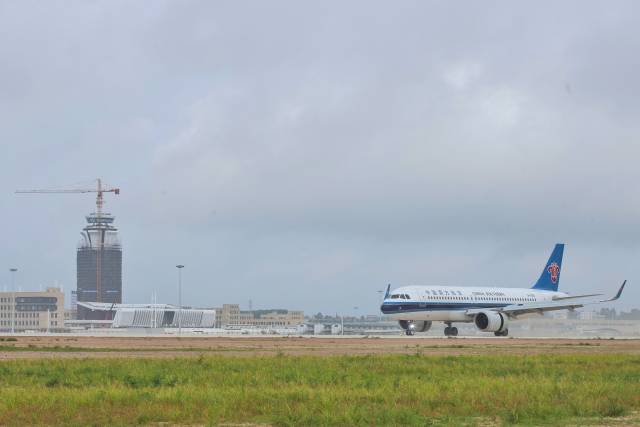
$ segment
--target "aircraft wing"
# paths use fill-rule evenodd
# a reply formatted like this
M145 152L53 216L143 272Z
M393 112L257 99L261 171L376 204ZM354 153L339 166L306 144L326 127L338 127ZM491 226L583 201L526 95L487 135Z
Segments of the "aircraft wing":
M553 298L553 301L564 301L574 299L585 298L590 297L601 296L604 294L585 294L581 295L576 295L563 297L559 297Z
M567 298L552 301L538 302L526 304L514 304L503 307L495 308L490 309L490 310L504 313L510 316L516 317L523 314L536 313L543 314L544 312L568 309L571 310L582 307L585 305L602 303L612 301L619 299L626 284L626 279L622 284L615 296L609 299L587 302L571 302L567 301ZM469 315L474 315L482 311L487 311L482 309L473 309L466 312ZM572 297L572 299L590 296L592 295L584 295L580 296Z

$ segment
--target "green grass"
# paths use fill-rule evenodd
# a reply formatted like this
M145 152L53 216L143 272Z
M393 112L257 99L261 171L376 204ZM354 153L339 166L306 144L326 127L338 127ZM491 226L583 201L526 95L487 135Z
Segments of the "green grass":
M165 359L89 359L17 360L0 362L0 425L49 424L92 425L121 425L165 422L186 424L263 423L278 425L412 425L536 424L582 424L635 413L640 410L640 356L616 354L510 356L452 356L434 357L417 354L382 356L279 356L237 358L218 356Z
M277 347L272 348L259 346L227 347L221 346L200 347L202 346L184 347L147 347L141 348L131 347L124 350L120 348L100 347L86 347L63 345L38 345L31 343L27 345L17 343L13 344L0 344L0 352L63 352L76 353L80 352L95 353L140 352L194 352L198 353L249 352L258 351L275 353L283 351ZM474 345L454 344L444 345L440 344L434 345L404 345L405 350L421 352L426 354L431 349L480 349L484 351L483 347L478 347ZM600 346L600 343L582 342L564 343L556 345L549 345L548 349L553 350L578 348L588 346ZM508 350L527 348L527 344L514 345L512 344L507 344L500 346L493 344L492 347L496 349L510 349ZM307 346L303 349L307 351L313 351L324 347L319 347ZM6 341L18 341L15 339L7 338ZM0 338L0 342L5 341L5 338Z

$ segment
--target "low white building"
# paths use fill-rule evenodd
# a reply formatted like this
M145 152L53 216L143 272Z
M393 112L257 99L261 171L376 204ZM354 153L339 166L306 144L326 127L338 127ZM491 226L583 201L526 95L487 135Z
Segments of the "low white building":
M216 311L212 309L205 309L183 308L182 310L176 306L168 304L118 304L87 302L78 302L78 305L83 307L89 310L105 312L105 318L112 319L111 327L116 328L214 328L216 319Z

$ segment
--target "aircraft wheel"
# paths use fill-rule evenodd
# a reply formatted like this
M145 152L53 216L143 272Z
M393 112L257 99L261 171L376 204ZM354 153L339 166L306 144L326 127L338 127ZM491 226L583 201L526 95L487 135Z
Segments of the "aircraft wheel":
M505 330L501 332L495 332L494 335L497 336L502 336L500 337L508 336L508 329Z
M457 327L451 327L450 330L450 335L452 336L456 336L458 335L458 331Z
M406 335L409 336L413 336L415 332L414 331L413 329L409 328L408 327L405 331Z
M446 327L445 327L444 331L444 335L447 336L448 336L452 335L452 331L450 330L454 329L448 326Z

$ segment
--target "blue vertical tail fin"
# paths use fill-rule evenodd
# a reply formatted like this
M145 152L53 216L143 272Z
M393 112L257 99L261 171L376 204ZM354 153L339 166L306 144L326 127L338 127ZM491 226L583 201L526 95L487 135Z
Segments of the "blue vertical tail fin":
M564 244L556 244L553 251L542 272L538 280L531 289L553 291L557 291L559 283L563 256Z

